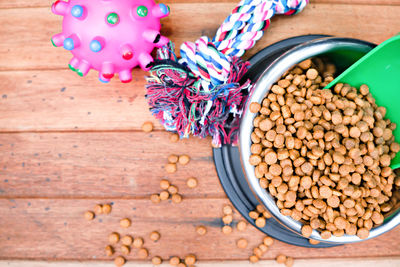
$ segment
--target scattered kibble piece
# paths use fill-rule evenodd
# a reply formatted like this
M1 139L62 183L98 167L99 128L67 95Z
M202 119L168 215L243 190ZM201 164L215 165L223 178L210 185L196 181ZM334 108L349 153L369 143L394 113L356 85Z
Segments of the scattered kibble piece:
M287 258L288 257L282 254L281 254L277 256L276 259L277 263L282 264L284 264L286 262Z
M182 196L179 194L174 194L171 196L171 200L175 203L179 203L182 202Z
M159 232L155 231L154 231L150 233L150 239L154 241L158 241L159 240L161 236Z
M189 163L190 159L191 158L187 155L181 155L178 160L181 165L185 165Z
M188 179L187 182L187 186L190 188L195 188L198 184L198 182L196 178L192 177Z
M138 257L141 259L146 259L148 256L148 250L145 248L140 248L138 252Z
M114 244L118 243L120 239L120 235L118 233L114 232L110 234L109 237L109 242L112 244Z
M177 266L180 267L187 267L187 265L185 263L181 262L180 263L179 262Z
M207 229L206 227L201 225L202 226L197 226L196 228L196 232L200 235L205 235L207 233Z
M163 178L160 182L160 188L164 190L167 190L170 186L170 182L168 180L164 179Z
M196 259L195 255L191 254L190 254L186 256L184 260L185 264L190 265L188 266L195 264L196 260Z
M255 222L256 226L260 228L262 228L266 225L266 221L264 217L260 217L256 219Z
M102 207L102 213L106 214L110 214L112 210L112 206L109 204L104 204Z
M230 214L223 216L222 220L224 223L225 224L230 224L232 222L233 218L234 217Z
M270 246L273 244L274 240L272 237L268 236L266 236L265 238L264 236L263 242L265 245L269 247Z
M251 113L258 113L260 111L261 107L261 105L260 104L256 102L253 102L251 103L249 108Z
M106 246L105 251L106 251L106 255L110 257L111 256L114 254L114 250L112 246L111 245L107 245L109 246Z
M258 212L254 211L250 211L249 213L249 217L253 219L257 219L260 215Z
M169 197L169 192L167 191L163 191L159 194L160 200L161 200L163 201L168 199Z
M256 263L260 260L259 259L256 255L252 255L249 257L249 261L252 263Z
M177 167L175 163L169 163L165 165L165 170L169 173L175 173L177 171Z
M160 203L161 199L160 200L160 195L158 194L153 194L150 196L150 200L155 204Z
M222 232L225 234L230 234L232 231L232 227L228 225L226 225L222 227Z
M247 227L247 222L246 222L242 220L238 222L237 225L237 229L240 231L244 231Z
M127 218L123 218L125 219L120 220L120 226L124 228L127 228L131 226L131 220Z
M233 210L231 206L229 205L225 205L223 208L223 212L225 215L229 215L233 213Z
M142 130L147 133L150 132L154 131L153 130L153 123L148 121L142 124Z
M94 219L95 215L94 212L90 211L86 211L84 214L85 219L89 221Z
M177 191L179 191L177 187L173 185L172 185L168 187L168 192L171 194L175 194L179 192Z
M177 265L181 262L180 261L179 257L175 256L172 256L169 261L170 265L173 266L179 266Z
M243 238L239 238L241 239L237 240L237 247L243 249L247 247L248 243L249 242L245 239Z
M115 265L118 267L119 267L123 266L126 262L125 258L121 256L117 256L114 260Z
M321 242L313 239L309 239L309 243L313 245L316 245L320 243Z
M178 142L180 138L179 139L179 135L175 133L172 133L169 138L170 142L174 143Z
M143 246L144 242L143 238L139 237L135 237L133 242L133 246L136 248L141 248Z
M94 213L97 214L102 214L102 205L100 204L96 204L98 205L95 205L94 209Z
M171 163L177 163L179 158L177 155L172 154L168 156L168 162Z
M122 237L121 241L123 245L129 246L132 245L133 241L133 238L131 236L127 235L123 237Z
M268 250L268 246L267 246L263 243L262 243L257 247L262 251L260 252L264 253Z
M294 263L294 259L291 257L287 257L286 261L285 262L285 266L288 267L292 267Z
M121 248L121 252L125 255L129 255L130 253L130 247L126 245L122 245Z
M152 264L156 265L160 265L162 262L162 261L161 257L158 256L154 256L152 259Z

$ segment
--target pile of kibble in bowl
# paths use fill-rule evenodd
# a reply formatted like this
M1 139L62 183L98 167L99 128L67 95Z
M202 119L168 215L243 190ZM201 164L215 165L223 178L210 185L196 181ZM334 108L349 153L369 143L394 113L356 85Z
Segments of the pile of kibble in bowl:
M385 214L391 211L398 203L398 198L393 197L396 186L400 186L400 180L390 168L391 161L400 149L400 145L394 141L393 131L397 126L385 117L386 109L377 105L366 84L357 89L346 84L338 84L332 89L323 89L333 78L335 67L331 64L324 64L319 58L305 60L292 68L275 83L261 104L254 102L250 104L250 111L258 114L253 122L254 129L251 135L252 144L250 162L255 168L255 175L259 180L260 185L267 190L276 199L276 203L282 214L302 223L302 235L309 238L313 229L318 230L324 240L332 236L355 235L362 239L368 238L370 229L383 223Z

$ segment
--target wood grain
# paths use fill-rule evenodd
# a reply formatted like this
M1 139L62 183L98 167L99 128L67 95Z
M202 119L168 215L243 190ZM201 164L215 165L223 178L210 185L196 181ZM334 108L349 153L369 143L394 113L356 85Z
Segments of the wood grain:
M151 194L161 192L159 185L160 180L166 178L179 188L184 197L224 197L225 195L220 185L212 159L212 153L209 139L202 140L198 139L183 140L177 143L170 143L168 132L155 132L148 134L141 132L76 132L74 133L35 133L13 134L0 134L0 165L1 169L0 190L0 198L19 197L91 198L95 197L116 198L144 198L148 199ZM189 164L184 166L178 164L178 172L169 175L164 169L168 155L172 153L180 155L187 154L192 158ZM199 181L198 187L191 189L186 186L186 180L194 175Z
M255 229L249 227L245 232L234 231L231 235L223 235L220 229L222 208L227 199L186 199L180 204L165 202L157 205L151 204L149 200L114 200L113 210L111 214L98 216L94 221L88 222L83 217L84 210L91 209L96 203L103 203L108 200L54 199L0 199L0 214L8 214L0 219L0 259L32 259L39 260L43 259L72 260L108 260L104 253L104 248L107 244L108 234L114 231L135 236L143 236L145 240L145 246L150 250L150 256L158 255L164 258L176 255L181 257L190 253L194 253L200 261L209 260L244 260L248 258L253 248L262 241L262 234ZM276 241L265 255L264 259L273 259L280 253L297 258L309 259L316 258L336 258L361 257L367 255L371 257L385 257L399 255L400 243L400 228L398 227L391 232L372 240L355 244L325 249L311 249L292 246ZM119 220L125 217L132 218L132 226L126 230L119 227ZM155 229L161 233L161 239L156 243L149 241L148 234ZM248 249L238 249L235 244L236 240L243 237L249 241ZM208 233L204 236L198 236L194 227L200 224L207 225ZM127 259L138 259L135 250Z
M331 258L325 259L295 259L295 267L318 267L322 266L327 267L348 266L355 267L366 267L389 266L400 266L400 257L386 257L384 258L364 258L362 259L358 258L336 259ZM0 267L79 267L110 267L110 263L106 262L96 261L76 262L78 261L59 261L53 262L12 260L14 261L0 261ZM247 267L251 264L247 261L203 261L195 263L197 267ZM250 266L258 266L281 267L284 265L278 263L274 260L264 260ZM128 261L123 267L155 267L152 264L144 262L132 261ZM171 266L166 261L162 264L158 266L162 267Z
M398 15L400 11L400 6L380 6L378 13L375 5L363 5L321 4L317 3L311 5L298 15L290 17L281 16L274 18L264 37L245 55L249 57L267 45L282 39L298 35L314 33L319 33L358 38L378 43L396 34L400 26ZM65 51L61 48L55 49L50 42L50 37L61 30L61 17L53 15L48 8L21 8L19 9L0 9L0 25L9 25L0 29L0 36L8 36L0 42L0 70L66 69L71 56L69 52ZM163 33L179 46L184 41L193 41L203 35L212 36L232 7L232 3L215 3L211 9L208 3L174 3L170 5L173 12L170 17L163 20ZM187 18L197 18L191 21L190 27L187 27ZM37 27L29 27L34 20Z
M11 8L32 7L49 7L55 0L9 0L0 2L0 8ZM331 3L331 4L335 3L357 5L363 4L376 5L400 5L400 0L352 0L351 2L347 0L310 0L310 3ZM227 2L235 4L239 2L235 0L166 0L157 2L162 2L167 4L176 3L202 3L204 2L213 3Z

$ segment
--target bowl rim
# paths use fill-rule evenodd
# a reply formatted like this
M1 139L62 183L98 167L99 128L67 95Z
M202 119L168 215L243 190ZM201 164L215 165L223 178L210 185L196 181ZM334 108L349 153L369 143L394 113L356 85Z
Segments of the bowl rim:
M284 53L268 66L254 84L250 94L249 95L241 119L239 135L239 148L240 158L247 182L254 195L258 200L271 214L280 223L290 230L301 235L301 229L302 223L294 220L289 216L282 215L276 205L273 197L269 194L267 190L262 188L259 183L259 179L255 177L254 171L255 167L251 165L248 160L251 154L250 150L251 142L250 136L254 128L253 121L257 114L249 112L249 106L251 102L256 102L261 103L271 86L292 66L308 58L339 50L348 49L366 53L372 49L375 45L365 41L350 38L324 37L323 38L312 40L296 46ZM400 224L400 210L398 209L385 219L383 224L371 229L368 239L361 239L355 235L344 235L340 237L333 236L328 239L322 239L318 231L314 230L309 238L323 242L334 243L352 243L367 240L378 236L392 229Z

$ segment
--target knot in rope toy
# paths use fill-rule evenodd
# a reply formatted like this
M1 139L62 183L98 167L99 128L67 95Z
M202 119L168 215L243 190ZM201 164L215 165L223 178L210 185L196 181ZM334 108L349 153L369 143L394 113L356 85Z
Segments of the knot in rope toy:
M204 35L195 42L187 42L183 43L180 50L181 57L179 60L174 52L174 45L170 43L157 50L157 57L150 71L150 75L147 79L148 83L146 96L152 112L161 122L168 131L176 131L182 139L191 135L205 137L211 134L214 146L219 146L223 143L236 143L238 123L246 97L251 87L250 81L238 84L248 69L250 63L242 61L240 57L262 37L264 29L269 26L271 18L276 14L292 15L301 11L307 4L309 0L242 0L220 26L212 40Z

